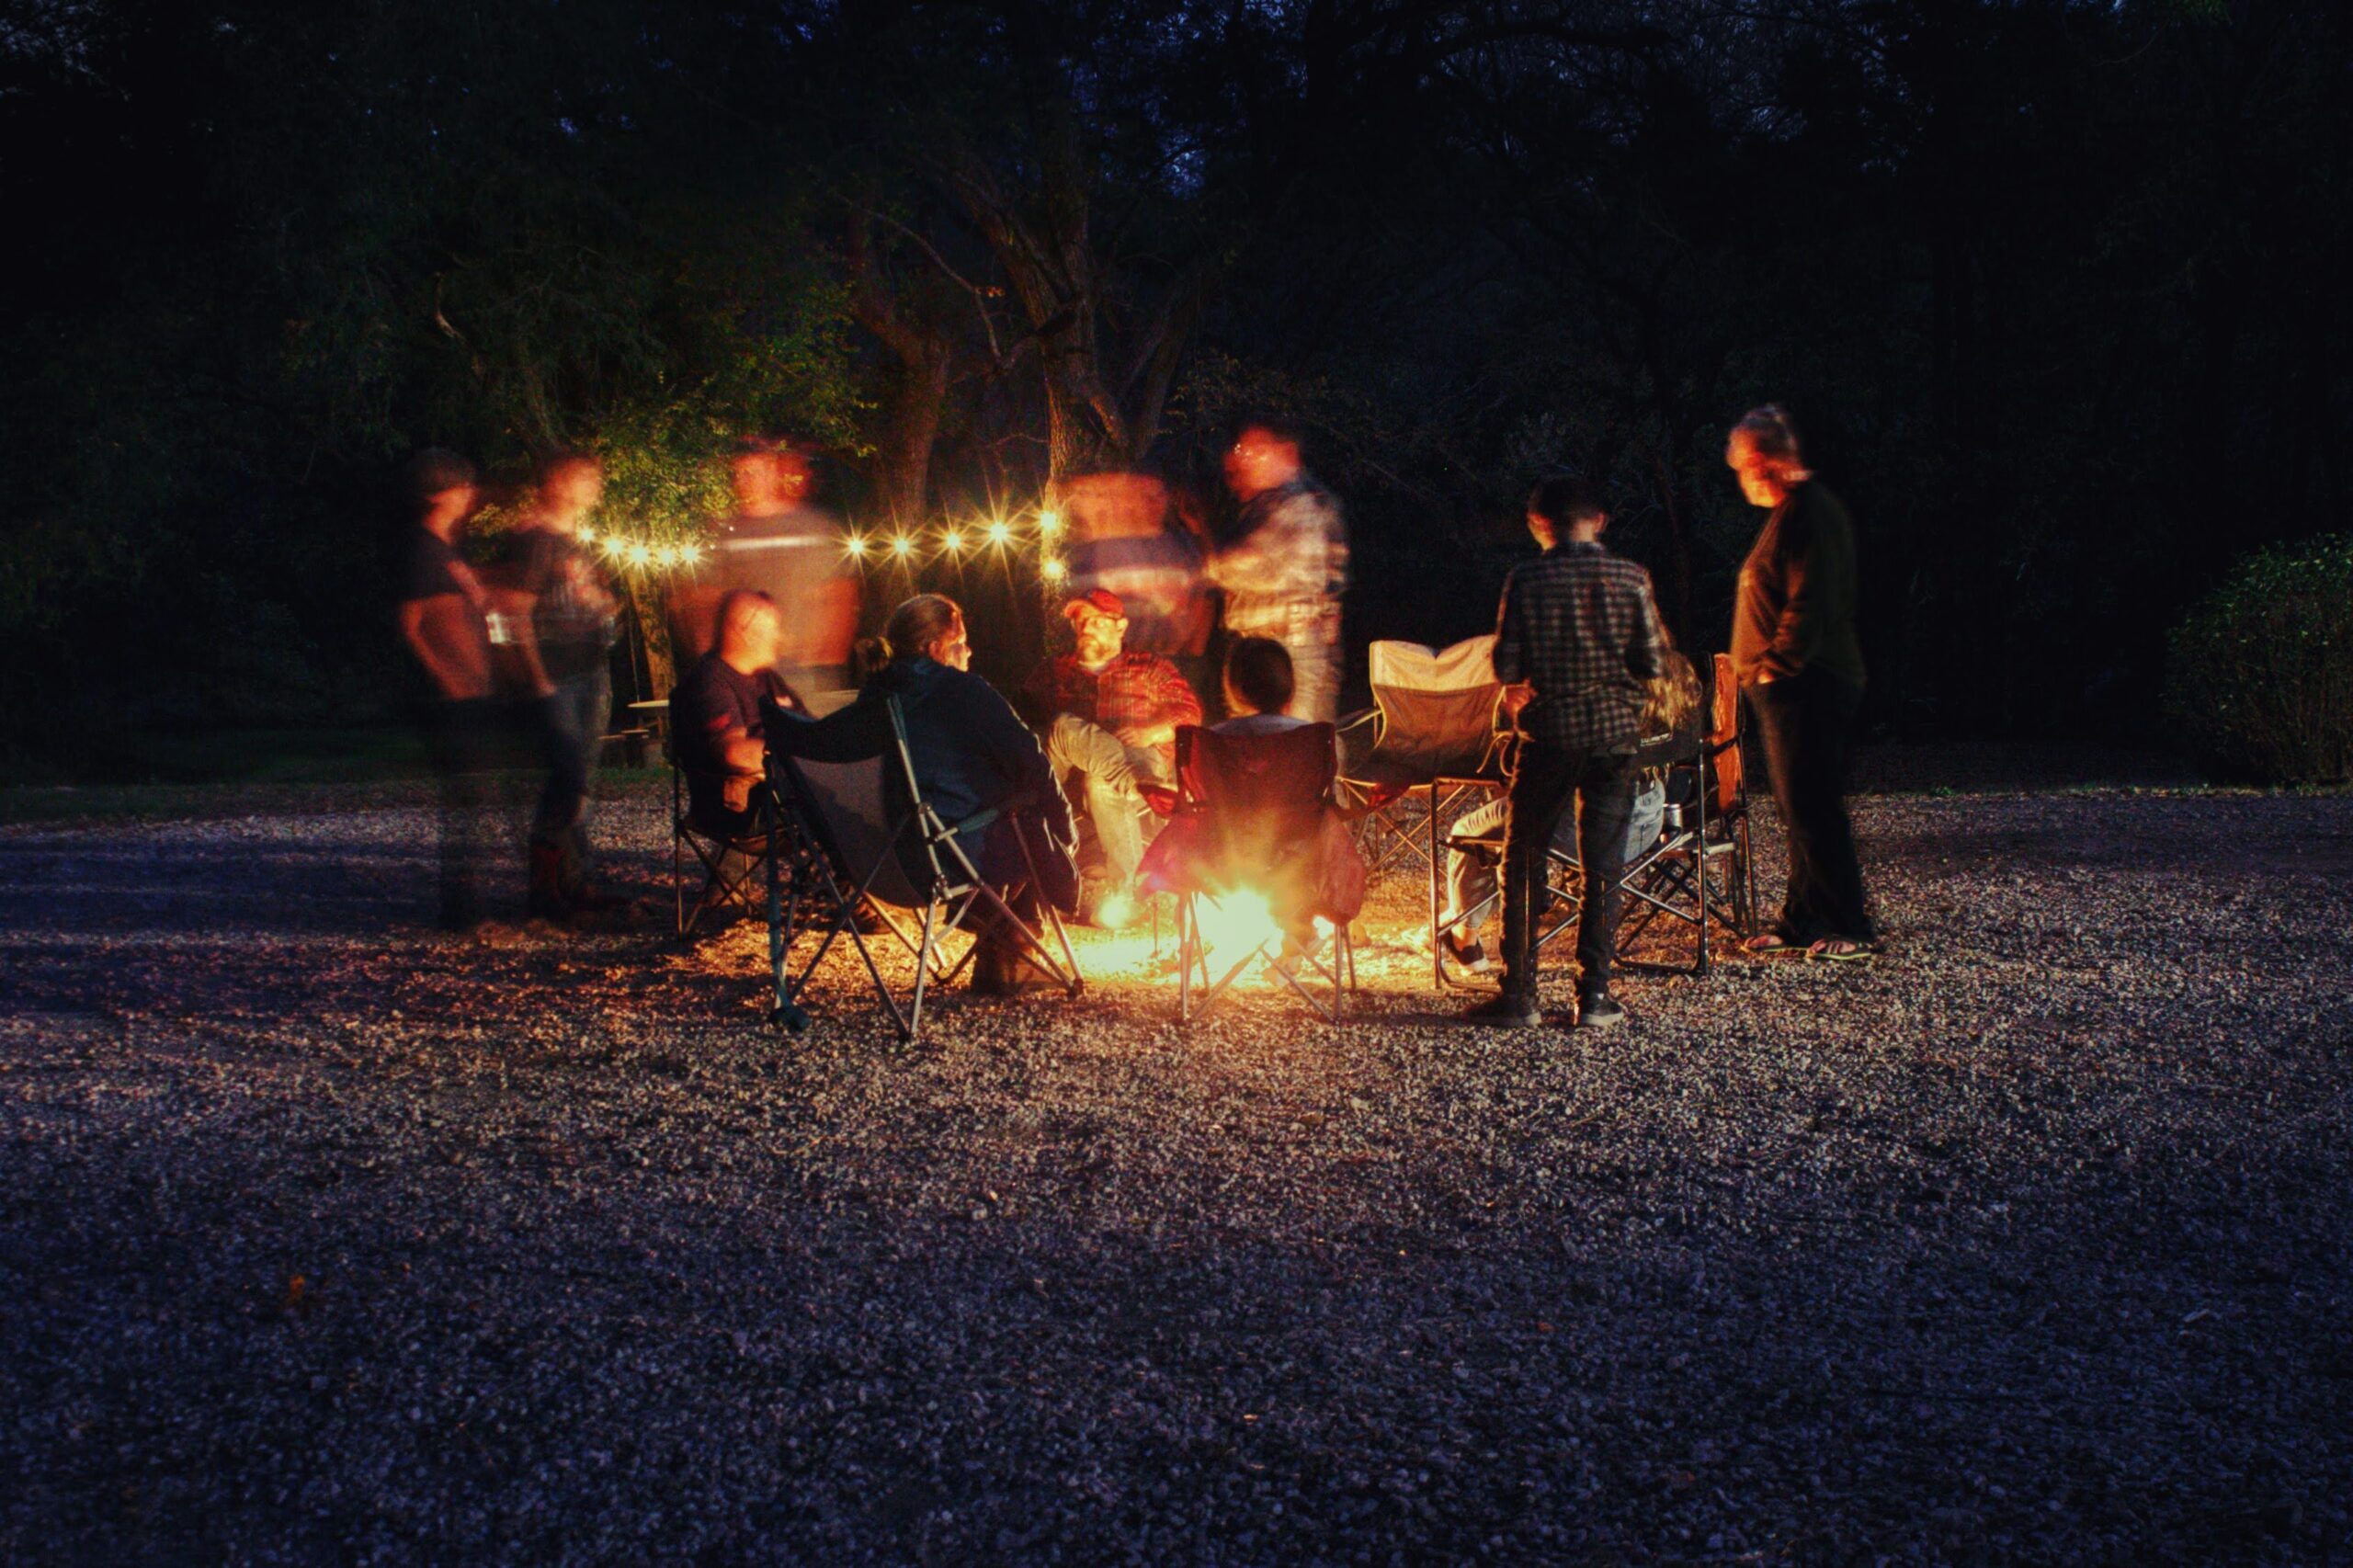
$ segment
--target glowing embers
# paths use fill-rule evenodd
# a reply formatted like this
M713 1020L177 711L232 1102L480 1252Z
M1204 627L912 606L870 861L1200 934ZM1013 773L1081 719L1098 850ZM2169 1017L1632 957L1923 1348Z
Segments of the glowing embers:
M1203 951L1211 959L1232 964L1247 959L1260 949L1280 940L1283 933L1264 893L1241 887L1214 899L1204 893L1194 900L1194 917Z

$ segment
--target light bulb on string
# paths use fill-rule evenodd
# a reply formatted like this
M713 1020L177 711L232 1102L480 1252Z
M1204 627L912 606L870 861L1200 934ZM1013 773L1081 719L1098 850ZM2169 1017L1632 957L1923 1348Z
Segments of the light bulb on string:
M964 536L961 528L950 527L943 535L943 544L948 553L952 557L961 557L964 547Z
M904 562L913 554L914 541L908 535L899 534L892 538L890 544L890 551L894 559Z
M1059 585L1066 579L1069 572L1066 563L1057 556L1048 555L1040 559L1040 570L1042 580L1051 585Z
M1060 513L1055 509L1049 507L1040 510L1038 516L1038 527L1041 539L1051 540L1057 538L1062 532L1063 520Z
M853 560L863 561L868 554L869 541L861 535L852 534L847 537L845 545L846 551Z
M1000 519L993 521L986 526L986 537L991 545L1003 549L1010 540L1012 531L1009 524Z

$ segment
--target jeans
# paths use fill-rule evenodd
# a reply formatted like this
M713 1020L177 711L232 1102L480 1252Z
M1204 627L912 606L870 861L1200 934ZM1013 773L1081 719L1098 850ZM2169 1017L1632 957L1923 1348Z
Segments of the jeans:
M1103 853L1106 870L1115 887L1131 886L1143 852L1146 807L1137 787L1139 779L1168 783L1169 768L1155 750L1128 745L1110 731L1071 713L1057 716L1046 735L1045 752L1057 779L1077 773L1083 781L1086 809Z
M1538 991L1532 944L1536 900L1545 882L1547 852L1564 813L1575 805L1585 883L1577 937L1580 996L1591 997L1607 992L1620 897L1619 885L1632 806L1633 759L1631 751L1597 754L1555 748L1532 740L1523 744L1510 786L1504 869L1503 993L1533 1002Z
M1339 644L1319 642L1287 644L1292 663L1294 694L1288 711L1293 716L1313 722L1333 722L1336 720L1338 696L1342 676L1342 650Z
M1869 942L1877 937L1869 917L1851 824L1843 799L1851 748L1852 724L1862 697L1861 688L1823 675L1804 674L1748 687L1745 695L1764 745L1772 791L1788 836L1789 881L1778 927L1786 940L1809 942L1827 937Z
M1474 937L1486 914L1483 906L1497 896L1500 855L1484 850L1448 848L1445 871L1448 892L1444 918L1454 918L1478 912L1478 918L1462 921L1462 936ZM1635 785L1621 863L1631 863L1656 843L1664 817L1666 792L1663 781L1652 777ZM1506 824L1509 814L1508 796L1499 794L1453 822L1449 836L1455 838L1488 838ZM1578 816L1563 811L1552 839L1552 849L1574 863L1580 863Z
M554 691L537 705L540 736L548 776L532 824L531 841L535 856L551 848L559 865L555 892L568 898L585 892L589 881L590 855L586 827L592 782L610 706L610 676L601 665L589 673L556 684Z

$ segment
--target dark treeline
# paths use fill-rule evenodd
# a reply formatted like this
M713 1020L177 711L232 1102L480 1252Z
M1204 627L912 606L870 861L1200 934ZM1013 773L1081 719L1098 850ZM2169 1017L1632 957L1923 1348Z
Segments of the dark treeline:
M1719 461L1730 419L1767 397L1792 405L1863 527L1874 726L1905 735L2114 732L2152 717L2163 632L2234 558L2262 543L2345 526L2353 31L2347 6L2269 0L1832 0L1352 5L1121 0L709 6L652 0L196 5L21 0L0 12L0 172L20 280L8 293L0 601L6 729L20 754L144 724L378 713L397 688L381 605L396 464L418 444L448 444L508 471L558 445L606 455L614 515L660 539L722 504L713 454L746 428L794 430L827 450L827 499L869 526L1035 499L1057 475L1135 463L1205 489L1233 417L1258 411L1296 420L1358 530L1350 633L1443 641L1486 626L1531 478L1563 464L1600 475L1679 637L1721 647L1733 571L1755 525Z

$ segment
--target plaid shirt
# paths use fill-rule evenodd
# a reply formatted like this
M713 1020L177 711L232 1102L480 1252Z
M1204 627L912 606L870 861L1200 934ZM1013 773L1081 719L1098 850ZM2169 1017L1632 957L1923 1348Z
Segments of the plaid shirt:
M1239 536L1209 562L1206 575L1225 593L1224 625L1231 634L1267 636L1294 648L1333 645L1340 641L1340 597L1349 583L1349 544L1339 501L1303 472L1291 481L1255 496L1242 507Z
M1024 692L1036 717L1048 723L1056 714L1070 713L1112 731L1131 726L1200 724L1204 713L1199 700L1171 661L1158 654L1126 650L1098 673L1086 670L1073 653L1051 658L1038 666ZM1172 743L1159 749L1174 754Z
M1506 683L1528 682L1536 693L1518 722L1531 739L1560 749L1600 754L1632 750L1638 742L1646 681L1660 673L1665 645L1647 573L1636 563L1608 554L1599 544L1571 542L1510 572L1504 587L1494 660L1495 674Z

